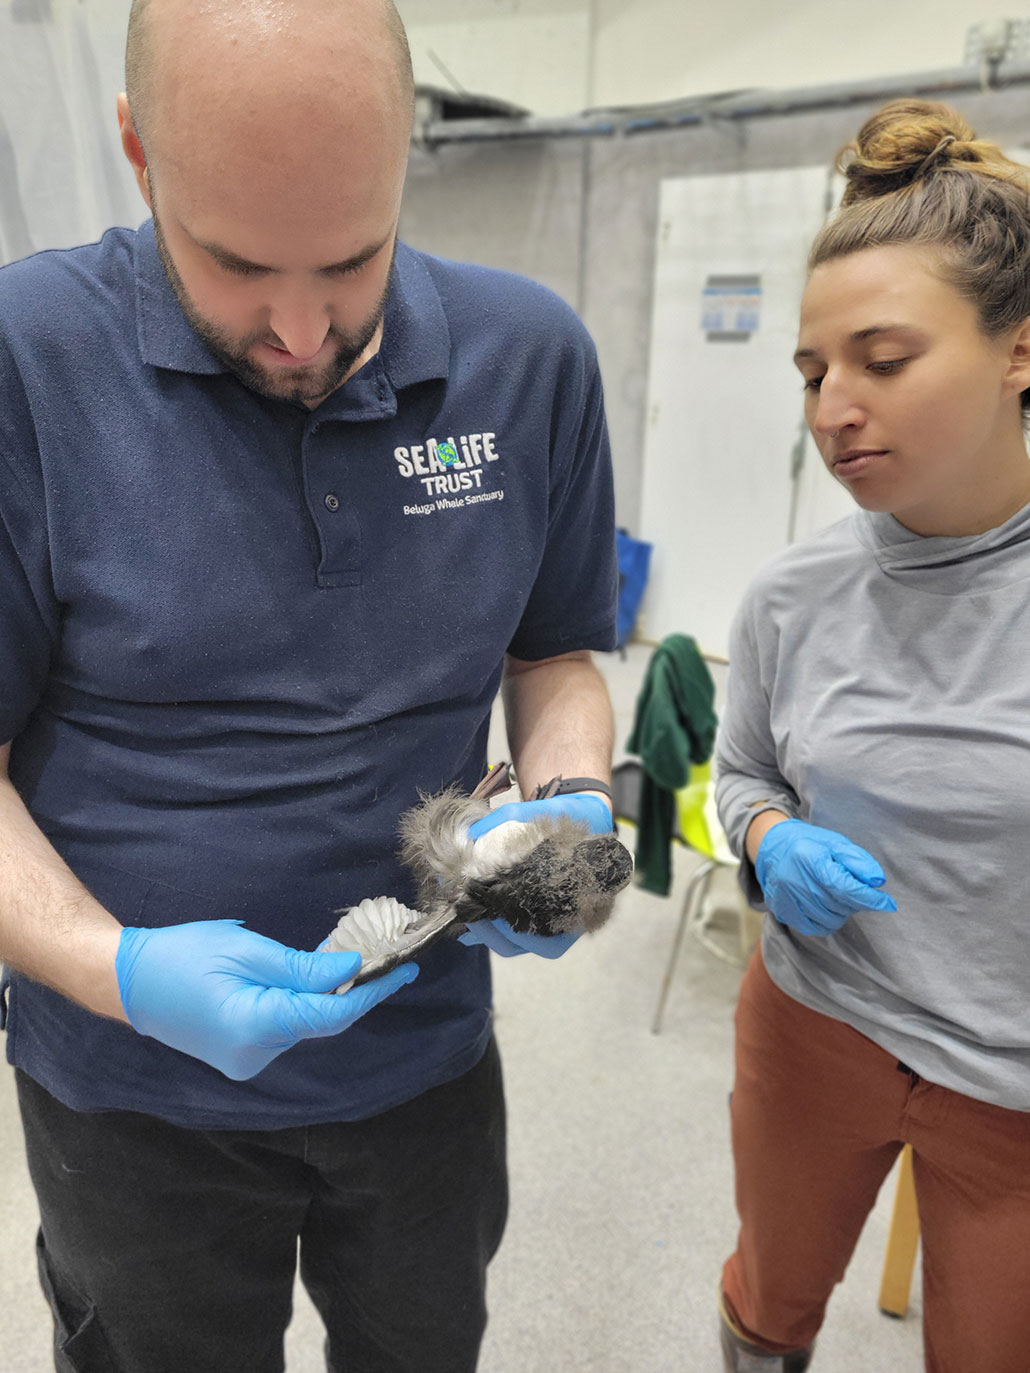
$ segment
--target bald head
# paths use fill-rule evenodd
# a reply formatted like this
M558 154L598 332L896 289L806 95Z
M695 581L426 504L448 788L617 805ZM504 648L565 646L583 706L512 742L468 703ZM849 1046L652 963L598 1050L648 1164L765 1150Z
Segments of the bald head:
M370 115L407 143L415 104L412 67L405 31L392 0L204 0L132 0L126 47L126 91L135 129L150 157L164 143L181 142L196 130L197 117L183 124L184 113L232 120L237 127L251 113L283 101L294 111L301 104L324 126Z
M390 282L413 117L413 85L406 39L392 0L133 0L126 63L127 92L117 102L122 145L153 218L157 249L185 316L213 352L248 385L268 396L314 404L347 379L378 347Z

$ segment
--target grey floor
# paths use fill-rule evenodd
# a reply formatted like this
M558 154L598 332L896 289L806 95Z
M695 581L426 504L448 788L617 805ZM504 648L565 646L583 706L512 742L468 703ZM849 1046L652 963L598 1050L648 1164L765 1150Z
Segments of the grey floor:
M718 1373L714 1296L720 1264L733 1243L735 1230L727 1121L732 1051L732 1014L740 973L691 939L683 946L661 1035L650 1033L651 1018L692 860L678 850L674 891L668 900L631 888L609 924L554 964L535 959L495 960L497 1031L505 1066L510 1118L511 1215L505 1242L490 1272L490 1318L480 1373ZM33 1259L34 1201L27 1178L9 1069L0 1066L0 1325L3 1373L42 1373L51 1368L49 1317L37 1286ZM922 1368L918 1273L908 1317L900 1322L880 1315L876 1301L894 1183L889 1178L829 1312L814 1368L829 1373L915 1373ZM286 1339L288 1373L323 1373L319 1319L298 1285L294 1318ZM615 702L620 753L649 650L634 645L627 656L600 658ZM712 892L718 936L732 950L737 906L732 882Z

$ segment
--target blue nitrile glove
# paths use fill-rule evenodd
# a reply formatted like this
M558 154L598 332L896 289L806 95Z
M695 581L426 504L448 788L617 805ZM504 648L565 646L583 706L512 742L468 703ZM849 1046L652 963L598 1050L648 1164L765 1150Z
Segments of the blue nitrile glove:
M506 803L469 827L468 833L474 841L499 825L511 821L524 823L540 816L564 814L585 825L591 833L609 833L613 828L612 814L607 804L597 795L585 793L573 793L542 800ZM546 936L517 933L505 919L476 920L458 940L465 945L484 945L502 957L511 957L530 952L549 959L557 959L578 940L579 934L562 934Z
M237 1081L254 1076L280 1053L302 1039L334 1035L347 1029L378 1002L417 976L418 966L410 962L339 996L333 991L354 976L361 964L360 955L350 952L309 952L294 950L246 928L237 920L213 920L152 929L128 927L123 930L114 963L122 1005L134 1029L205 1062Z
M862 910L897 911L896 903L890 895L880 890L886 879L882 868L868 852L837 832L791 818L773 825L761 839L754 866L767 905L776 919L806 935L829 935L841 927L854 912Z

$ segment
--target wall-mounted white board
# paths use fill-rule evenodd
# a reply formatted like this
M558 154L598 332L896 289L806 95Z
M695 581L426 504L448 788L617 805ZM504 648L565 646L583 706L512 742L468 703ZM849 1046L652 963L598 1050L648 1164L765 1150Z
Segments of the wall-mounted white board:
M751 576L776 550L846 514L854 507L845 491L827 474L809 437L801 435L803 395L801 378L792 362L808 247L827 214L828 170L822 167L674 178L662 182L655 272L640 536L654 543L651 577L642 610L646 637L657 640L674 631L692 634L706 652L725 655L733 613ZM798 442L805 462L795 483L791 475ZM828 189L839 196L837 177Z

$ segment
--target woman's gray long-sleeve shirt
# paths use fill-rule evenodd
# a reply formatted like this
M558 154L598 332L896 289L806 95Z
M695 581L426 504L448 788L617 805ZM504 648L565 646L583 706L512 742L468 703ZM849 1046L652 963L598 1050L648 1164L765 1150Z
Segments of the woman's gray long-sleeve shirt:
M855 1027L928 1080L1010 1109L1030 1110L1030 510L1029 506L998 528L972 537L920 537L886 514L857 513L775 558L752 583L733 625L727 702L717 747L717 805L731 845L740 856L747 826L757 813L772 808L845 834L882 863L898 913L859 912L830 937L805 936L767 916L762 951L772 979L795 1000ZM742 855L741 879L753 905L762 903L751 863Z

